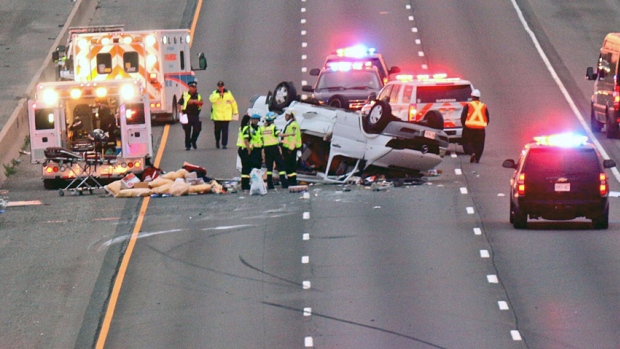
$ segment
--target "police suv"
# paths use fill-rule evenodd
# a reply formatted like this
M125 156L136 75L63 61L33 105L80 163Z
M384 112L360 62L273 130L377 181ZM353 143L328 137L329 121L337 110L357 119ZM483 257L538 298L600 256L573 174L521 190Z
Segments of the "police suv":
M551 136L535 137L533 142L526 145L517 162L511 159L505 160L501 166L515 169L510 182L510 221L516 229L526 229L528 219L569 220L580 217L591 219L594 229L608 229L609 204L608 200L609 188L605 169L617 166L613 160L603 160L594 145L586 141L588 137L569 134L561 134Z

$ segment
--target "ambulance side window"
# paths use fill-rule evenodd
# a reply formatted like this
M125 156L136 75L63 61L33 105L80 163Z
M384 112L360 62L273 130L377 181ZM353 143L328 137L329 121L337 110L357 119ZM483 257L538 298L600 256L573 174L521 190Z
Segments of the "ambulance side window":
M96 55L97 65L97 70L98 74L108 74L112 72L112 57L110 53L100 53Z
M35 109L35 130L43 130L54 129L54 108L45 108L43 109Z
M414 87L411 85L405 85L403 95L403 103L411 103L411 101L413 90Z
M390 94L390 103L398 103L398 97L400 90L401 86L399 83L398 85L394 85L392 90Z
M145 124L146 120L145 119L144 105L140 103L128 103L125 105L125 109L126 125L134 125Z
M124 68L125 72L130 73L135 73L139 72L139 56L137 52L125 52L123 55Z
M377 97L377 100L384 100L388 98L389 97L393 87L393 85L386 85L381 91Z
M180 53L180 68L183 72L185 69L185 60L184 51L181 50Z

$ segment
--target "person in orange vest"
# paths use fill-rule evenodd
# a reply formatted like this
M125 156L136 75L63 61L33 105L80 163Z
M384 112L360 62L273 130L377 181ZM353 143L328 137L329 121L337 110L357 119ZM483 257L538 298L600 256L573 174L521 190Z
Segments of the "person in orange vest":
M479 162L484 150L485 138L486 134L485 130L489 122L489 113L486 104L480 101L480 91L476 89L471 92L471 101L464 106L461 115L461 122L463 126L462 139L462 144L464 152L470 156L470 163Z

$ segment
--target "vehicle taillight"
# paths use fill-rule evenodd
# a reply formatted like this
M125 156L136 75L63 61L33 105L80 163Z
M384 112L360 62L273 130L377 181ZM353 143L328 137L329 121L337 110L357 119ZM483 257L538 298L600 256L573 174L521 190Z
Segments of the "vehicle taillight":
M517 196L520 197L525 196L525 175L524 173L520 173L517 182Z
M620 86L616 85L613 94L613 100L614 110L619 111L620 109Z
M408 120L409 122L413 122L416 121L417 113L417 105L415 104L411 104L409 105L408 114Z
M609 191L607 180L607 177L605 173L600 173L599 177L600 183L599 188L599 192L601 197L604 197L608 195Z

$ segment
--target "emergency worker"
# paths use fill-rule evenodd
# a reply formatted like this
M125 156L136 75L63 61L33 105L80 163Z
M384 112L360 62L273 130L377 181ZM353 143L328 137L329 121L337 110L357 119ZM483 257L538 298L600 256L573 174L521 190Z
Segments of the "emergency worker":
M192 81L188 82L188 91L184 92L178 103L181 107L182 112L186 114L188 122L182 126L185 133L185 147L188 152L192 146L196 150L198 145L196 143L202 127L202 123L199 118L202 107L204 103L201 96L197 91L197 81Z
M251 169L255 168L260 169L262 166L262 153L263 143L262 138L260 132L260 128L258 124L261 117L257 114L253 114L251 117L249 130L250 134L250 146L251 150L250 159Z
M463 126L462 139L463 151L470 156L470 163L479 162L484 150L486 132L484 132L489 122L489 113L486 104L480 101L480 91L476 89L471 92L471 101L466 105L464 107L461 114L461 122Z
M237 103L232 93L226 89L223 81L219 81L217 84L217 89L210 95L209 100L212 104L211 114L211 118L214 122L214 129L216 144L216 148L220 149L220 139L223 149L226 149L228 141L228 130L230 121L234 119L238 121L238 108Z
M240 158L242 167L241 172L241 186L242 190L250 190L250 174L252 167L251 157L252 147L250 142L251 136L251 128L250 121L251 117L247 114L243 116L240 124L237 142L238 150L238 154Z
M285 118L287 123L282 133L279 135L282 140L281 145L283 161L286 173L288 184L292 186L297 185L296 175L297 161L297 152L301 150L302 143L300 127L295 118L294 110L288 109L285 113Z
M265 163L267 170L267 183L268 189L274 189L273 176L274 161L279 172L278 172L281 184L283 189L288 188L288 183L281 153L280 154L279 137L280 132L274 123L273 123L277 115L273 112L267 112L265 119L265 124L261 126L259 132L262 138L265 157Z

